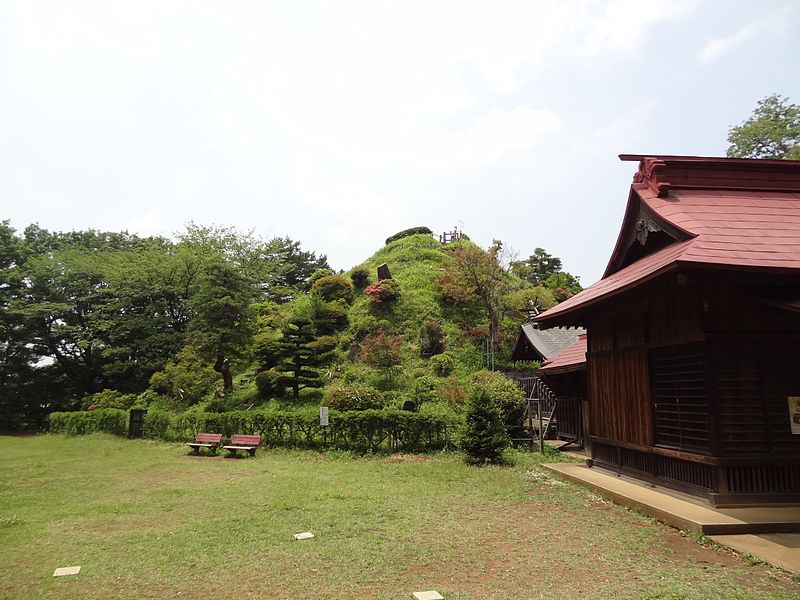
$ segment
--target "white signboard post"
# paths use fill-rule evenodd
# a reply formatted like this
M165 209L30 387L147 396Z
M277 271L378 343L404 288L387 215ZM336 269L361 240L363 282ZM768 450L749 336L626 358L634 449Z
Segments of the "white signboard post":
M320 424L323 428L323 443L327 446L327 432L329 424L329 408L325 406L320 406Z

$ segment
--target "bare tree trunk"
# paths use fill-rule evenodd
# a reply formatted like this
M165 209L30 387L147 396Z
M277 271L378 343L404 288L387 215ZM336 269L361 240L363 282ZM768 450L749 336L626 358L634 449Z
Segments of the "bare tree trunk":
M220 374L223 380L223 391L227 394L233 388L232 375L229 360L219 355L213 368Z

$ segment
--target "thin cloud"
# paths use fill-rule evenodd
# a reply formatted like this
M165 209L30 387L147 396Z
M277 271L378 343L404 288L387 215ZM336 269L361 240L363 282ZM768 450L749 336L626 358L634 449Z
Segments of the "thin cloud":
M737 48L767 34L783 28L797 11L795 6L787 5L768 12L763 17L748 24L731 34L713 39L702 48L699 54L699 61L703 64L708 64L722 58Z

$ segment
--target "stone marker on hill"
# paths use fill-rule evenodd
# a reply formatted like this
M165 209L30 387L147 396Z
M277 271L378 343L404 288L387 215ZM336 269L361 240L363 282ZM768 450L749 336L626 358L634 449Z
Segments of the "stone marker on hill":
M392 279L392 276L388 266L385 262L384 264L379 265L377 269L377 277L379 281L381 280Z
M55 569L54 574L53 572L53 577L58 577L68 575L75 575L79 573L81 569L81 566L74 566L70 567L63 567Z
M314 538L314 534L311 532L304 532L296 534L294 536L296 540L304 540Z

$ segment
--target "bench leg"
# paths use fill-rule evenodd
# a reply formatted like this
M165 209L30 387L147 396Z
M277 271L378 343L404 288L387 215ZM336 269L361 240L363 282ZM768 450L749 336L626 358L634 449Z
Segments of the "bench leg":
M253 449L249 449L248 451L251 457L254 457L256 452L256 448L251 448Z

